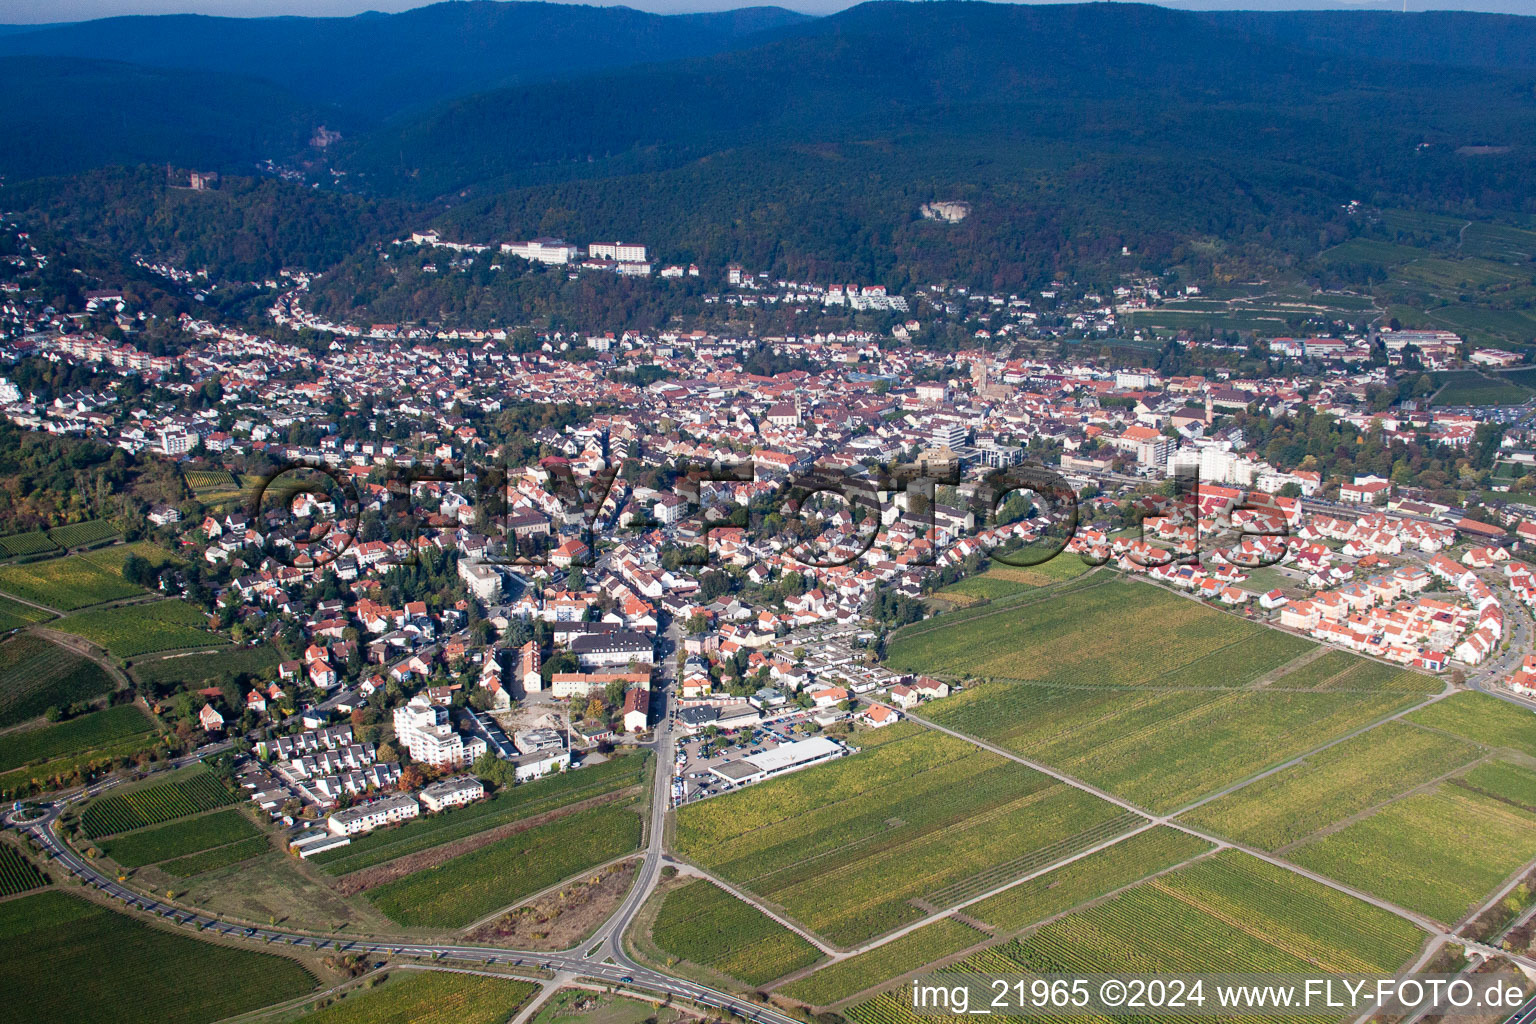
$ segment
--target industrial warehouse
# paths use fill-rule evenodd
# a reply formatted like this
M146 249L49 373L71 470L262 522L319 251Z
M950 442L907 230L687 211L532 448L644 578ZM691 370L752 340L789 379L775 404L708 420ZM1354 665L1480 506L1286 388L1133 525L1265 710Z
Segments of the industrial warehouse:
M731 784L744 785L778 774L803 768L847 754L848 750L839 744L823 737L814 737L780 745L764 752L725 762L709 769L711 773Z

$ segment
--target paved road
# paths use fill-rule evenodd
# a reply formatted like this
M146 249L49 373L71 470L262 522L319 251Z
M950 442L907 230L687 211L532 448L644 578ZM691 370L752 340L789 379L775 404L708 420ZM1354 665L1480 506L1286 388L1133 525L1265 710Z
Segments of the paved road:
M79 856L52 828L64 806L56 803L45 818L22 827L53 857L54 865L105 895L135 909L161 917L176 924L269 945L303 946L335 952L430 958L438 962L540 968L661 993L734 1013L759 1024L803 1024L797 1019L768 1008L738 999L686 979L674 978L634 962L622 953L618 938L643 899L633 895L604 928L605 936L591 958L578 951L558 953L497 949L449 943L415 943L407 941L343 940L282 929L235 925L208 914L191 911L122 885ZM659 871L658 842L651 843L643 876L653 880ZM642 889L638 877L634 893Z
M628 896L617 912L577 949L558 953L498 949L450 943L414 943L406 941L346 940L277 928L249 927L179 907L121 884L78 855L53 829L66 804L94 796L120 783L118 778L104 780L59 798L37 822L15 823L53 857L54 865L112 899L180 925L265 944L297 945L338 952L424 957L437 962L539 968L668 995L733 1013L759 1024L803 1024L796 1018L639 964L625 953L621 937L658 882L664 861L665 824L673 765L673 740L669 710L663 702L664 713L655 732L656 771L647 846L643 862ZM220 743L170 764L176 768L228 746Z

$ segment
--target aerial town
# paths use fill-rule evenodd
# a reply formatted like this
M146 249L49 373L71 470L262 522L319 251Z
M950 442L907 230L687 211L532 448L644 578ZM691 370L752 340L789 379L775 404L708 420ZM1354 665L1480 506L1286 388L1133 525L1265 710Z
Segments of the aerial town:
M466 2L352 16L141 18L0 29L0 61L29 105L96 91L39 127L1 112L0 299L0 977L20 1017L64 1024L901 1024L995 1012L1009 1022L1186 1016L1174 1003L1115 1003L1113 985L1211 987L1207 1017L1376 1024L1536 1024L1536 226L1525 185L1536 21L1472 13L1180 11L1145 5L869 4L822 18L776 8L670 16L614 7ZM1310 984L1374 978L1376 1002L1311 1003Z

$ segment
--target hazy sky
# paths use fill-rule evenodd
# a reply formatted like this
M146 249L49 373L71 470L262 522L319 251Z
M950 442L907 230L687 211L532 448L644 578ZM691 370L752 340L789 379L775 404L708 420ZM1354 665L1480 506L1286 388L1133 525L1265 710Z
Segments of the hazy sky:
M369 10L395 12L425 5L424 0L0 0L0 25L71 21L130 14L196 13L245 17L276 15L346 16ZM1339 8L1402 10L1402 0L1168 0L1165 6L1199 9L1214 8L1267 9ZM1407 0L1408 11L1455 9L1492 11L1536 15L1536 0ZM759 4L768 5L774 0L629 0L626 6L664 13L729 9ZM780 0L776 5L811 13L828 13L853 5L847 0Z

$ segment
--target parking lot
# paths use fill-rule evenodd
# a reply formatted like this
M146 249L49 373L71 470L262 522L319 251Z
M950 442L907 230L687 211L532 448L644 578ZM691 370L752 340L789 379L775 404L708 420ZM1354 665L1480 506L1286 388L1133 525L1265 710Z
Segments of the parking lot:
M810 721L813 712L796 708L734 731L722 732L712 738L702 734L678 742L677 750L687 760L679 760L674 770L673 787L673 804L681 804L726 792L739 786L713 773L711 769L733 760L771 750L783 743L807 739L819 732Z

